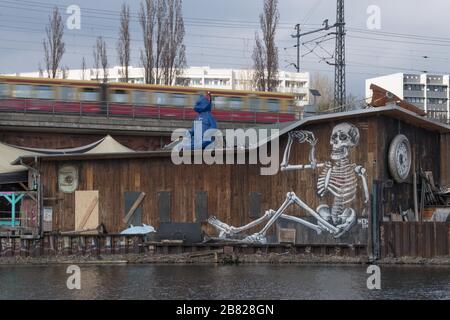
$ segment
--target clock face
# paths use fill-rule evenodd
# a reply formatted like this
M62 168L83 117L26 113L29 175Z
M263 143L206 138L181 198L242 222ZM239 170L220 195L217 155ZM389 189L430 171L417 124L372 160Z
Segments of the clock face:
M389 151L389 167L391 174L396 182L401 183L406 181L409 175L411 168L411 150L409 141L406 136L402 135L397 135L394 139L391 144Z

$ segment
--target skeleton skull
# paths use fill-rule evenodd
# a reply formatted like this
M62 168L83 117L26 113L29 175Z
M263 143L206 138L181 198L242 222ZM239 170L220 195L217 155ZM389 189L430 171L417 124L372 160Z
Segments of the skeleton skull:
M332 151L331 156L332 160L340 160L348 157L349 149L354 147L358 144L360 136L358 128L352 124L348 123L342 123L335 126L332 132L330 143L332 146Z

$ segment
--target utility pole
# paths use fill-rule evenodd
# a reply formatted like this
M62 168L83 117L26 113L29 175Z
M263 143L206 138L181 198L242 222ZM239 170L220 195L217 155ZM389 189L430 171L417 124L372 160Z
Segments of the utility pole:
M340 111L345 111L346 97L346 76L345 71L346 67L345 56L345 21L344 0L337 0L337 9L336 32L335 61L335 93L334 106L336 109L340 109Z
M295 28L297 32L293 35L290 36L293 38L297 38L297 45L293 47L297 47L297 64L291 63L296 68L297 72L300 72L300 38L304 36L320 32L325 30L329 30L329 29L334 27L337 25L329 26L328 23L328 19L325 19L323 23L323 28L318 29L303 33L300 33L301 29L300 28L300 24L296 24Z
M295 66L298 74L300 71L300 36L301 38L300 29L300 24L296 24L295 28L297 32L296 35L290 35L294 38L297 38L297 46L296 44L297 52L297 63Z

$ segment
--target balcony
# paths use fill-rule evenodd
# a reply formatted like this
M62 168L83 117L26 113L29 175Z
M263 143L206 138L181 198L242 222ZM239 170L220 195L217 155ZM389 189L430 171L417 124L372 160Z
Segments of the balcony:
M425 95L424 91L420 90L409 90L405 89L404 92L404 97L407 98L411 97L412 98L424 98L425 96Z
M434 98L447 99L448 92L432 91L427 91L427 98Z

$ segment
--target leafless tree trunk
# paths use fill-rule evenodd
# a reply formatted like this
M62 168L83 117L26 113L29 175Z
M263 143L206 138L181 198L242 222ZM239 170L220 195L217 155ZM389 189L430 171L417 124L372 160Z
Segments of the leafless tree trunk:
M96 80L100 79L99 78L98 72L99 66L100 64L103 71L103 81L105 84L108 80L108 63L107 54L106 43L101 36L97 38L96 44L94 47L94 63L97 70L96 71Z
M168 40L168 26L167 22L168 16L168 0L155 0L156 10L156 15L155 44L154 42L155 50L155 55L154 59L155 63L154 75L155 83L160 84L164 83L163 77L164 75L164 65L165 51L167 50Z
M120 24L119 39L117 47L118 57L119 55L119 61L122 68L122 72L125 77L125 82L129 82L129 75L130 53L130 29L129 31L130 17L129 6L124 3L122 6L120 17Z
M155 64L153 54L153 44L155 25L155 5L154 0L146 0L143 2L141 2L141 8L139 14L139 20L142 28L143 34L144 49L141 52L141 62L144 68L144 73L145 83L150 84L154 84L154 75L153 75Z
M65 44L62 39L64 31L64 27L61 16L57 7L54 7L52 14L49 17L49 23L45 29L46 33L46 37L43 41L45 63L47 72L49 78L56 78L58 72L58 68L65 50Z
M327 75L319 73L315 73L312 77L310 87L313 89L318 90L321 96L317 98L315 102L316 106L318 112L329 110L333 108L334 100L334 86L333 82Z
M100 55L97 49L97 48L96 44L93 49L93 53L94 63L93 67L95 71L95 77L96 81L99 81L99 77L100 61Z
M44 76L44 72L42 68L41 63L38 63L39 78L43 78Z
M170 85L174 84L176 76L180 75L183 69L186 65L185 45L183 43L185 33L183 16L182 15L182 0L167 0L168 11L166 24L167 36L167 42L164 48L163 67L163 77L165 85Z
M63 79L67 79L69 75L69 67L67 66L65 66L61 68L61 78Z
M280 18L277 6L278 4L278 0L264 0L264 12L260 16L260 24L263 38L261 40L257 34L255 37L255 45L252 57L254 62L254 67L255 71L254 76L254 84L257 89L263 91L275 91L278 86L278 82L277 78L278 74L278 49L275 45L275 39L276 29Z
M81 69L81 80L85 80L86 66L86 62L84 57L82 58Z

